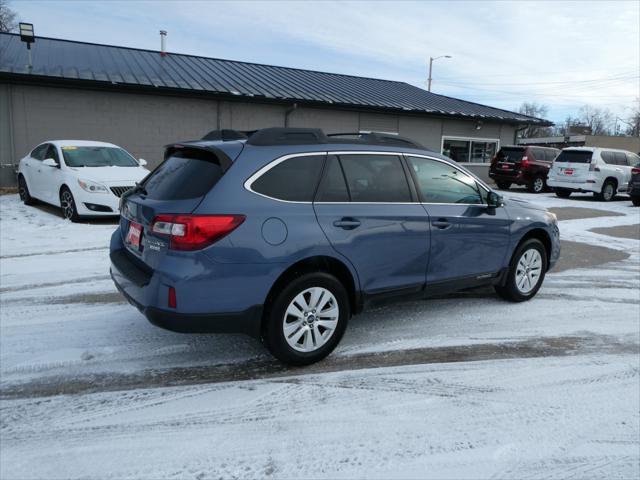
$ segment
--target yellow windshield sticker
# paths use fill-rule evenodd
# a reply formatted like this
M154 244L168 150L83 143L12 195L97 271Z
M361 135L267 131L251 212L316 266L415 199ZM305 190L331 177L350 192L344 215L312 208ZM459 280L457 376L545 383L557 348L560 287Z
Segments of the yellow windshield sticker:
M73 146L64 146L60 148L62 148L62 150L75 150L79 147Z

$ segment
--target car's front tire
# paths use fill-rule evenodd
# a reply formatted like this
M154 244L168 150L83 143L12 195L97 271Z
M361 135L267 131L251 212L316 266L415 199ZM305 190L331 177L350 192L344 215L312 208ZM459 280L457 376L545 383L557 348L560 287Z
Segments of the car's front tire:
M347 292L341 282L328 273L318 272L303 275L289 282L275 297L265 312L263 328L263 340L270 352L284 363L294 365L307 365L317 362L330 354L342 338L351 314Z
M639 207L640 205L640 197L632 197L632 204L637 207Z
M532 238L522 243L515 252L512 258L504 285L496 286L495 289L499 296L506 300L514 302L520 302L528 300L534 297L542 285L547 269L547 253L544 244L538 239Z
M67 219L73 222L77 222L80 221L80 217L77 211L76 204L72 193L67 186L63 186L60 192L60 203L63 215Z
M501 190L509 190L509 189L511 186L511 182L503 182L499 181L501 182L496 182L497 187Z
M21 200L26 205L35 205L36 201L30 194L26 181L26 180L21 173L18 178L18 184L19 196Z
M561 188L555 188L554 191L557 197L558 196L560 198L569 198L572 192L569 190Z

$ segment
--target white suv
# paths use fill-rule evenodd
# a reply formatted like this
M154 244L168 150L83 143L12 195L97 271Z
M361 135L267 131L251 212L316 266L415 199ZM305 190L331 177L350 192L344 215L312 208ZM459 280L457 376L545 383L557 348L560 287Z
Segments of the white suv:
M598 200L608 201L614 198L617 193L623 193L627 192L632 166L640 162L640 157L628 151L595 147L572 147L563 149L555 159L548 175L547 185L551 187L559 197L566 198L574 192L592 192Z

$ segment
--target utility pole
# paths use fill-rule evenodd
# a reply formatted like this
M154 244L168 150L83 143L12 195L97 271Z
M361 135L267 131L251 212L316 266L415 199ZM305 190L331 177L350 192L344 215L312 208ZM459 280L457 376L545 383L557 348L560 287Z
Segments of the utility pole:
M432 68L434 60L436 60L440 58L452 58L452 56L448 55L441 55L443 56L434 57L430 57L429 64L428 88L428 91L431 92L432 76Z

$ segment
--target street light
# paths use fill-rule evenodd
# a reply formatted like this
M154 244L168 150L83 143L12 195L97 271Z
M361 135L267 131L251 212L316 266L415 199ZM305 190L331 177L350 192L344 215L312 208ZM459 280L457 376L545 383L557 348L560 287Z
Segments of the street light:
M442 58L452 58L452 56L448 55L440 55L442 56L434 57L430 57L429 66L428 88L428 91L431 92L432 74L432 67L434 60L436 60Z
M28 68L32 70L32 65L31 44L35 42L34 28L33 24L29 23L24 23L20 22L19 25L19 30L21 41L27 43L28 55Z

